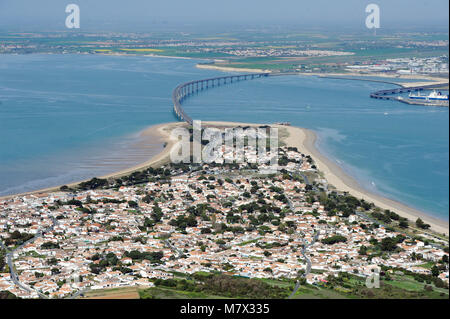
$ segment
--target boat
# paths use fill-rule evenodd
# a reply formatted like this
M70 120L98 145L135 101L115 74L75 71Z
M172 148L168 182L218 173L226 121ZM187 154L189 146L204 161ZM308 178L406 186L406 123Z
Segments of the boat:
M410 93L409 96L410 99L415 99L431 101L433 100L442 101L448 101L450 96L442 94L441 92L436 92L438 91L434 90L428 95L421 95L420 92L416 95Z

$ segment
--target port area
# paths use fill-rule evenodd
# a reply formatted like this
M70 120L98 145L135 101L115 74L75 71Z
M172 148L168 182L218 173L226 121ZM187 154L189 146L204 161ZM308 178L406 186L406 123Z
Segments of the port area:
M371 98L386 100L395 100L404 103L414 105L436 106L441 107L449 107L449 100L420 99L413 99L403 96L397 95L403 93L420 92L426 90L448 90L449 86L448 83L439 83L441 84L422 85L424 86L407 87L403 86L399 88L392 89L386 90L381 90L370 94Z
M400 102L413 105L419 105L432 106L445 107L449 107L449 101L443 101L417 100L401 97L403 96L399 96L394 98L395 99Z

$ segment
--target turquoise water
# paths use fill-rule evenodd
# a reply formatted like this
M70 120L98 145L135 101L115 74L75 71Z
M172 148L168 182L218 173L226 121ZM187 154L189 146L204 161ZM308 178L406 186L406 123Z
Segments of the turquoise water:
M136 141L138 132L149 125L173 121L171 98L172 89L180 83L224 73L216 71L195 69L195 60L135 57L115 57L84 55L34 55L22 56L0 55L0 195L22 192L44 187L63 184L94 176L98 176L135 164L122 155L130 150L126 146ZM236 83L212 89L188 99L184 104L185 109L194 119L263 122L289 121L293 124L315 130L319 137L318 145L321 151L331 156L366 188L400 201L448 221L449 164L448 109L408 105L391 101L381 101L368 98L371 91L393 87L387 84L362 81L329 79L312 77L287 76L260 79ZM108 165L95 165L106 161Z
M219 73L195 68L196 61L175 59L159 59L136 57L116 57L85 55L0 55L0 195L23 192L63 184L109 173L137 164L128 158L125 153L130 152L128 145L139 141L137 136L139 131L153 124L176 121L172 112L171 95L173 88L181 82Z

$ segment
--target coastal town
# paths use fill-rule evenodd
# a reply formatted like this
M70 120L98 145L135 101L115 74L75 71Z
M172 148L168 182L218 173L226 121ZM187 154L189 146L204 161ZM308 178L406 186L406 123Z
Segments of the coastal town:
M59 191L16 196L0 201L0 289L21 298L79 298L89 291L135 286L145 288L173 279L179 274L219 273L234 277L258 279L293 280L302 286L321 287L347 274L363 280L372 275L374 267L380 269L383 280L392 280L393 276L410 276L423 283L425 290L434 290L448 299L448 240L425 232L415 236L407 230L416 226L393 212L381 210L370 203L338 191L323 178L312 158L294 147L281 146L279 150L279 173L267 175L253 164L169 164L108 181L95 178L76 187L62 186ZM339 291L345 293L346 287L336 287ZM418 221L417 226L428 229Z
M120 1L0 0L0 305L5 309L37 312L41 304L59 317L66 312L85 317L90 307L103 315L131 309L173 318L285 318L305 316L306 309L320 316L376 314L414 317L419 307L429 314L450 302L449 153L449 0L409 1L210 1L154 0Z
M440 74L447 75L449 71L448 64L448 55L443 55L443 56L423 58L400 58L386 59L379 61L375 61L357 64L358 65L349 65L346 67L348 71L368 74L375 73L396 74L397 76L404 75L416 75L420 74L427 75L438 75Z

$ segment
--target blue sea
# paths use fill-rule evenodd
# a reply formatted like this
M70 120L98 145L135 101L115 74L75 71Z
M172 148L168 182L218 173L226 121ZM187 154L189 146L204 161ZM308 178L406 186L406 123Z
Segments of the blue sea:
M136 142L140 131L149 125L174 121L171 100L172 89L182 82L223 74L219 71L194 68L197 60L142 57L120 57L92 55L0 55L0 196L63 184L112 172L135 164L151 154L124 156L131 149L127 146ZM396 102L370 99L369 93L378 89L391 88L392 84L362 81L321 78L309 76L286 76L265 78L230 84L205 91L186 100L183 106L193 119L258 122L270 123L284 121L314 130L318 135L318 148L334 160L367 189L404 203L441 219L448 220L449 210L449 108L414 106ZM159 151L156 141L154 151Z

